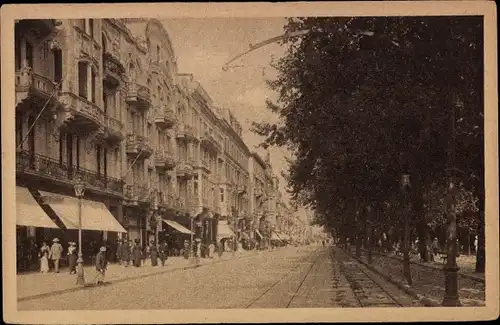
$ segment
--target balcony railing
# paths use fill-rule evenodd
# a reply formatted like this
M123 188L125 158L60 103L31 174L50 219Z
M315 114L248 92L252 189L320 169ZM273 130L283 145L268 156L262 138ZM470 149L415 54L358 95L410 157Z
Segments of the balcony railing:
M107 115L105 115L105 123L107 131L107 137L111 140L121 141L124 139L123 128L123 123L116 119Z
M135 105L139 108L148 109L151 105L151 93L149 88L132 81L133 82L129 82L128 87L127 98L127 102Z
M94 190L122 196L124 183L122 180L104 175L81 167L69 166L55 159L38 154L33 153L29 151L23 150L16 153L16 173L30 175L48 179L55 181L64 183L68 185L73 185L74 181L79 177L85 182L87 187Z
M112 49L107 49L103 56L104 74L103 81L112 87L117 87L121 82L121 76L125 73L125 69L123 65L120 60L120 55L119 51L116 51Z
M146 185L139 183L137 184L128 184L125 186L124 197L126 200L133 201L149 202L152 201L151 193L150 188Z
M149 158L153 154L153 150L149 143L149 140L144 136L132 133L127 134L126 151L128 155L135 156L140 155L142 159Z
M180 161L177 166L177 176L185 178L190 178L194 176L194 172L192 166L185 161Z
M155 122L159 127L164 128L170 128L174 126L177 122L177 120L174 112L172 109L168 108L169 107L165 105L163 106L156 107L155 112Z
M222 147L213 136L213 135L208 132L205 132L201 139L201 143L207 148L219 153L220 152L222 152Z

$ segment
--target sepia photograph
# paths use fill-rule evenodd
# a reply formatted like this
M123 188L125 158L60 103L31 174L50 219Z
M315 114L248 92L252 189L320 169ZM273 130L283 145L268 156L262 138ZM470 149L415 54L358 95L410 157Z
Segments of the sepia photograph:
M399 12L384 1L385 14L377 2L347 6L347 2L320 12L315 3L250 4L153 4L61 5L11 5L2 8L2 44L12 52L2 49L2 148L4 304L4 320L30 323L272 322L428 320L496 319L499 311L498 230L498 183L496 21L494 2L439 2L433 11L419 1L397 2ZM365 307L374 314L358 313ZM42 16L35 8L47 8Z

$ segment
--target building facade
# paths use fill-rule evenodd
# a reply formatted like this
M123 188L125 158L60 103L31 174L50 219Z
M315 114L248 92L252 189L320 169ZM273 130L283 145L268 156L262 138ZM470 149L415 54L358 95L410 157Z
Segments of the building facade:
M116 240L122 236L146 244L166 228L163 219L174 220L190 230L193 226L193 217L200 215L226 220L241 238L246 233L251 236L265 214L272 226L276 224L277 178L273 176L270 159L265 160L250 152L242 138L242 127L230 110L216 107L207 93L191 74L178 73L176 58L168 33L157 19L81 19L47 20L20 20L15 24L16 128L16 167L17 185L28 189L54 223L54 229L39 230L39 239L64 235L70 228L46 200L53 196L74 197L73 188L77 178L86 184L85 200L103 205L123 228L109 227L94 220L95 225L83 241ZM18 231L23 237L35 237L36 227L23 224Z

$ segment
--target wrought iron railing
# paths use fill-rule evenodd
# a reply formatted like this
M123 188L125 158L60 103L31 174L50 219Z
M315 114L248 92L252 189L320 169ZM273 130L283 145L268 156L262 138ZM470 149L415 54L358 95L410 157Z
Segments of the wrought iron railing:
M86 186L108 192L123 193L123 181L113 177L105 176L101 173L76 166L70 166L55 159L25 150L16 152L16 172L20 173L29 174L60 181L71 184L79 177L86 183Z

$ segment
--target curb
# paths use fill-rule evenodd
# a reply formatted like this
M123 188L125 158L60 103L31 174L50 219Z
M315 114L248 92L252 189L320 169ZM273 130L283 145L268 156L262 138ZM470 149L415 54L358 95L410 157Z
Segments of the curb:
M252 253L254 254L242 255L236 257L223 260L219 260L209 263L196 265L196 264L164 270L161 270L156 272L139 275L128 277L115 279L104 283L105 285L109 285L113 284L141 278L145 278L157 275L170 273L175 271L193 269L205 266L218 264L233 260L251 257L257 255L257 253ZM97 288L100 286L89 285L85 284L84 286L80 286L64 289L34 295L22 297L17 299L17 302L27 301L46 297L84 290L93 288Z
M467 278L480 282L485 283L485 279L478 277L474 275L458 272L458 275ZM417 265L422 267L431 268L437 270L442 271L442 268L439 267L434 265L429 265L418 262L412 261L409 262L412 264ZM374 251L371 252L374 253L378 255L397 260L402 261L402 258L396 256L392 256L387 254Z
M397 287L416 299L425 307L440 307L440 304L420 294L415 290L407 286L385 274L373 266L356 257L349 253L346 253L360 263L389 282L397 286Z

